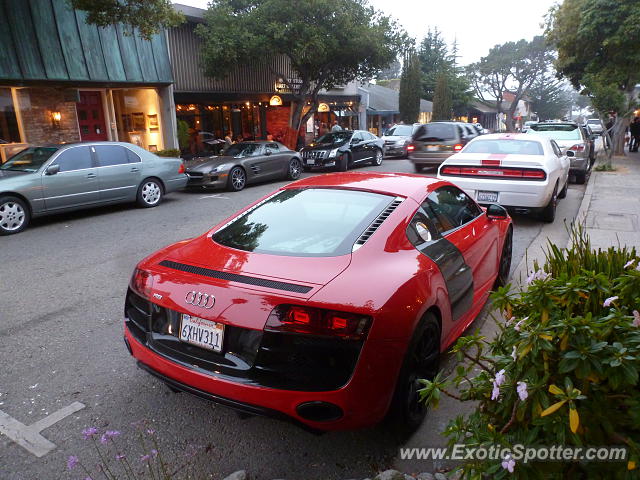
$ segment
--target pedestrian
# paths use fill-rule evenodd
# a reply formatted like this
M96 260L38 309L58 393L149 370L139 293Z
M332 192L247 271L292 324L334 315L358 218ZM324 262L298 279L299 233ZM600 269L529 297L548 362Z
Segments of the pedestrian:
M337 120L334 120L333 123L331 130L331 132L339 132L343 130L343 129L339 124Z
M635 117L629 128L630 135L629 146L629 152L638 152L638 148L640 143L640 117Z

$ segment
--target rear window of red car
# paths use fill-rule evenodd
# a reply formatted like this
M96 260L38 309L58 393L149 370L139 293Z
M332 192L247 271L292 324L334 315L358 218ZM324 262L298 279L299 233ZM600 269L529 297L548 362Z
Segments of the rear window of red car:
M336 256L351 253L354 243L371 223L395 198L387 195L361 191L324 188L288 189L277 194L246 214L242 214L213 234L212 240L224 246L251 252L291 256Z

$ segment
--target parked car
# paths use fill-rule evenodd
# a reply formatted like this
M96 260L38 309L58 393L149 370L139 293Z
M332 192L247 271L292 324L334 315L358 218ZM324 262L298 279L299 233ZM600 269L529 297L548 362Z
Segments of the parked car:
M175 243L147 257L136 266L125 299L125 343L142 369L167 383L172 390L184 391L246 412L285 418L317 430L355 429L375 424L388 414L409 430L420 425L426 410L418 395L418 379L435 377L440 352L446 351L481 311L494 284L506 284L511 263L512 225L506 209L494 204L485 211L458 187L435 178L399 174L356 172L313 176L287 185L261 199L194 239Z
M596 135L602 135L603 131L604 131L604 127L600 119L597 118L587 119L587 124L591 129L592 132Z
M438 166L447 158L460 150L473 138L478 135L472 135L461 122L430 122L432 123L423 124L418 127L413 135L411 144L408 146L409 158L413 164L416 172L421 172L423 168Z
M408 146L411 142L411 136L419 124L410 125L401 124L392 126L381 138L384 142L385 154L389 156L394 155L392 156L408 157Z
M195 187L226 188L231 191L239 191L249 184L270 180L287 178L293 180L300 178L302 167L300 155L296 152L291 150L281 143L272 141L250 141L232 145L220 155L196 158L187 163L186 173L189 179L187 187L191 188Z
M556 141L563 154L571 150L574 154L571 158L571 165L570 174L574 176L576 183L581 184L585 183L587 175L591 168L594 157L593 140L586 129L573 122L540 122L531 126L531 129L526 134L533 134L545 136Z
M309 145L300 150L305 170L320 168L334 167L339 171L346 171L353 166L368 163L378 166L382 164L384 153L384 140L369 132L360 130L353 131L341 131L328 133L315 140Z
M163 158L132 144L121 142L85 142L72 144L39 146L32 146L16 154L0 167L0 235L14 234L24 230L33 217L121 202L135 202L142 207L155 207L160 203L164 195L184 187L187 182L182 161L177 158Z
M522 128L522 133L525 133L530 130L532 125L534 125L538 123L538 121L525 121L525 122Z
M479 203L487 205L497 203L521 213L538 213L545 222L554 222L558 198L563 198L567 195L570 163L567 154L562 153L556 142L547 137L524 134L489 134L470 142L463 150L444 161L439 170L438 177L455 183Z

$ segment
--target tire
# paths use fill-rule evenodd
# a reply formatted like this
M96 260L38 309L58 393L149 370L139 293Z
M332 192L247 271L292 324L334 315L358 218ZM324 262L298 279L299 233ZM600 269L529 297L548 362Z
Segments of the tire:
M155 178L147 178L139 186L137 194L137 205L143 208L150 208L158 206L162 200L164 192L161 182Z
M348 170L351 159L351 154L349 153L345 153L337 163L336 167L337 171L339 171L344 172Z
M383 160L383 156L384 156L382 151L378 149L376 149L376 153L374 158L371 162L372 165L375 166L379 166L382 164Z
M557 183L553 192L549 202L542 210L540 214L540 218L547 223L551 223L555 220L557 204L558 196L557 192L558 188Z
M498 274L494 284L494 288L505 286L508 283L511 265L512 257L513 229L509 227L506 234L500 259Z
M227 188L230 191L239 191L243 189L246 185L246 173L240 166L234 166L229 173Z
M287 176L286 178L290 180L296 180L301 177L302 167L300 160L294 157L289 162Z
M421 173L423 171L423 167L417 164L414 164L414 169L416 173Z
M428 312L417 326L408 347L397 381L388 417L394 428L398 429L404 434L410 434L420 426L427 412L427 407L419 400L418 389L422 388L418 381L420 379L433 379L438 372L439 364L441 333L440 324L434 314Z
M558 198L562 199L566 198L566 197L568 190L568 178L563 188L558 195Z
M577 171L573 174L575 175L575 180L576 184L584 184L586 181L586 171Z
M18 233L24 230L28 225L30 221L30 210L26 203L22 200L13 196L0 196L0 235L9 235Z

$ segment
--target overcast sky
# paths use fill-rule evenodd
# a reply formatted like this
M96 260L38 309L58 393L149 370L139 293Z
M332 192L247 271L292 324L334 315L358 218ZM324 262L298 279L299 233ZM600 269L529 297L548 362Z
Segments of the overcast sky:
M372 5L386 14L395 17L408 32L419 40L424 36L429 27L436 27L443 32L445 38L450 44L456 37L459 45L460 64L465 65L478 60L487 54L490 48L497 44L524 38L528 40L542 32L543 17L548 10L558 0L401 0L368 0ZM206 9L208 0L182 0L175 2ZM291 0L293 9L297 1Z

